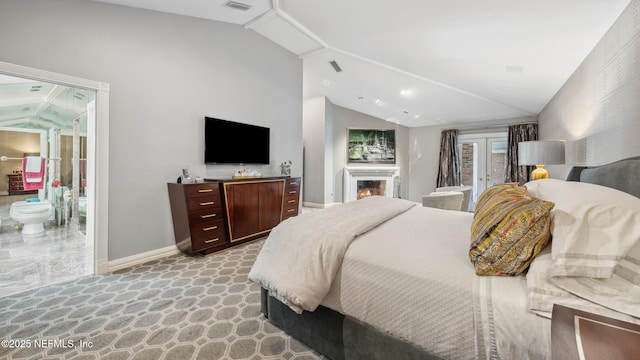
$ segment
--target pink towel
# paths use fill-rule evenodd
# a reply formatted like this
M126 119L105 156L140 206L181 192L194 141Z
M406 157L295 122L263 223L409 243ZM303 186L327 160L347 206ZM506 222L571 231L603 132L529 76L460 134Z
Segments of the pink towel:
M41 164L39 172L27 172L27 158L23 158L22 161L23 177L22 175L24 189L25 191L42 189L44 186L45 162L46 158L40 158Z

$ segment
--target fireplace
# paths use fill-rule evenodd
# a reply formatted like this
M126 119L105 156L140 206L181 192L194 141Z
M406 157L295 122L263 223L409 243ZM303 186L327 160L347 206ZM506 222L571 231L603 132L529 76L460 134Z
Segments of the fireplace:
M357 180L357 188L356 199L358 200L365 197L372 196L386 196L386 180Z
M344 167L343 194L343 202L348 202L360 199L369 196L376 196L399 197L399 167Z

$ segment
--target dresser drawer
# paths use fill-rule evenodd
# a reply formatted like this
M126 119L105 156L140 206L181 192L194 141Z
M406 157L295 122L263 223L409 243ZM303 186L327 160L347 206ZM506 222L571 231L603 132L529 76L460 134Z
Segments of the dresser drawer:
M211 195L204 197L199 197L191 198L187 199L187 206L189 211L196 211L209 210L222 207L219 195Z
M298 206L296 205L295 207L287 206L289 207L285 206L283 209L282 216L282 220L284 220L290 217L292 217L298 215Z
M206 210L200 211L190 211L188 215L190 224L193 225L211 221L216 220L222 220L223 218L222 209L218 207L219 208L214 208Z
M198 251L227 242L226 241L226 235L224 229L224 220L215 220L206 222L191 226L191 238L193 251Z
M299 193L300 187L298 186L287 186L286 185L284 194L285 198L288 197L299 197Z
M285 181L285 187L298 187L300 186L301 178L287 178Z
M186 186L185 190L187 199L188 198L201 197L205 197L214 195L219 196L219 188L218 183L201 183L199 184L190 184Z
M289 195L284 198L283 202L283 206L284 208L289 207L298 207L299 199L299 195L295 194L297 195Z

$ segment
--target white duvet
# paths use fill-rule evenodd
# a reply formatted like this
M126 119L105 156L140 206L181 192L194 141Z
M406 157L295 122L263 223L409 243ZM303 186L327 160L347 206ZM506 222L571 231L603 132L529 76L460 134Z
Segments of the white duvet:
M291 218L281 223L271 231L249 274L249 279L259 284L273 295L298 313L315 310L327 293L342 262L343 257L350 243L358 236L415 206L415 203L404 200L373 196L307 215Z

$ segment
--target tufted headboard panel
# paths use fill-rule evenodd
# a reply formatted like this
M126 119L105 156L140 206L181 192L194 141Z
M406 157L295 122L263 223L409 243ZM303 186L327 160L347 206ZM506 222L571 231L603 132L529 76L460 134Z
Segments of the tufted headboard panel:
M623 191L640 198L640 156L620 160L606 165L587 167L573 167L570 171L567 177L566 181L577 181L597 184L609 187Z

